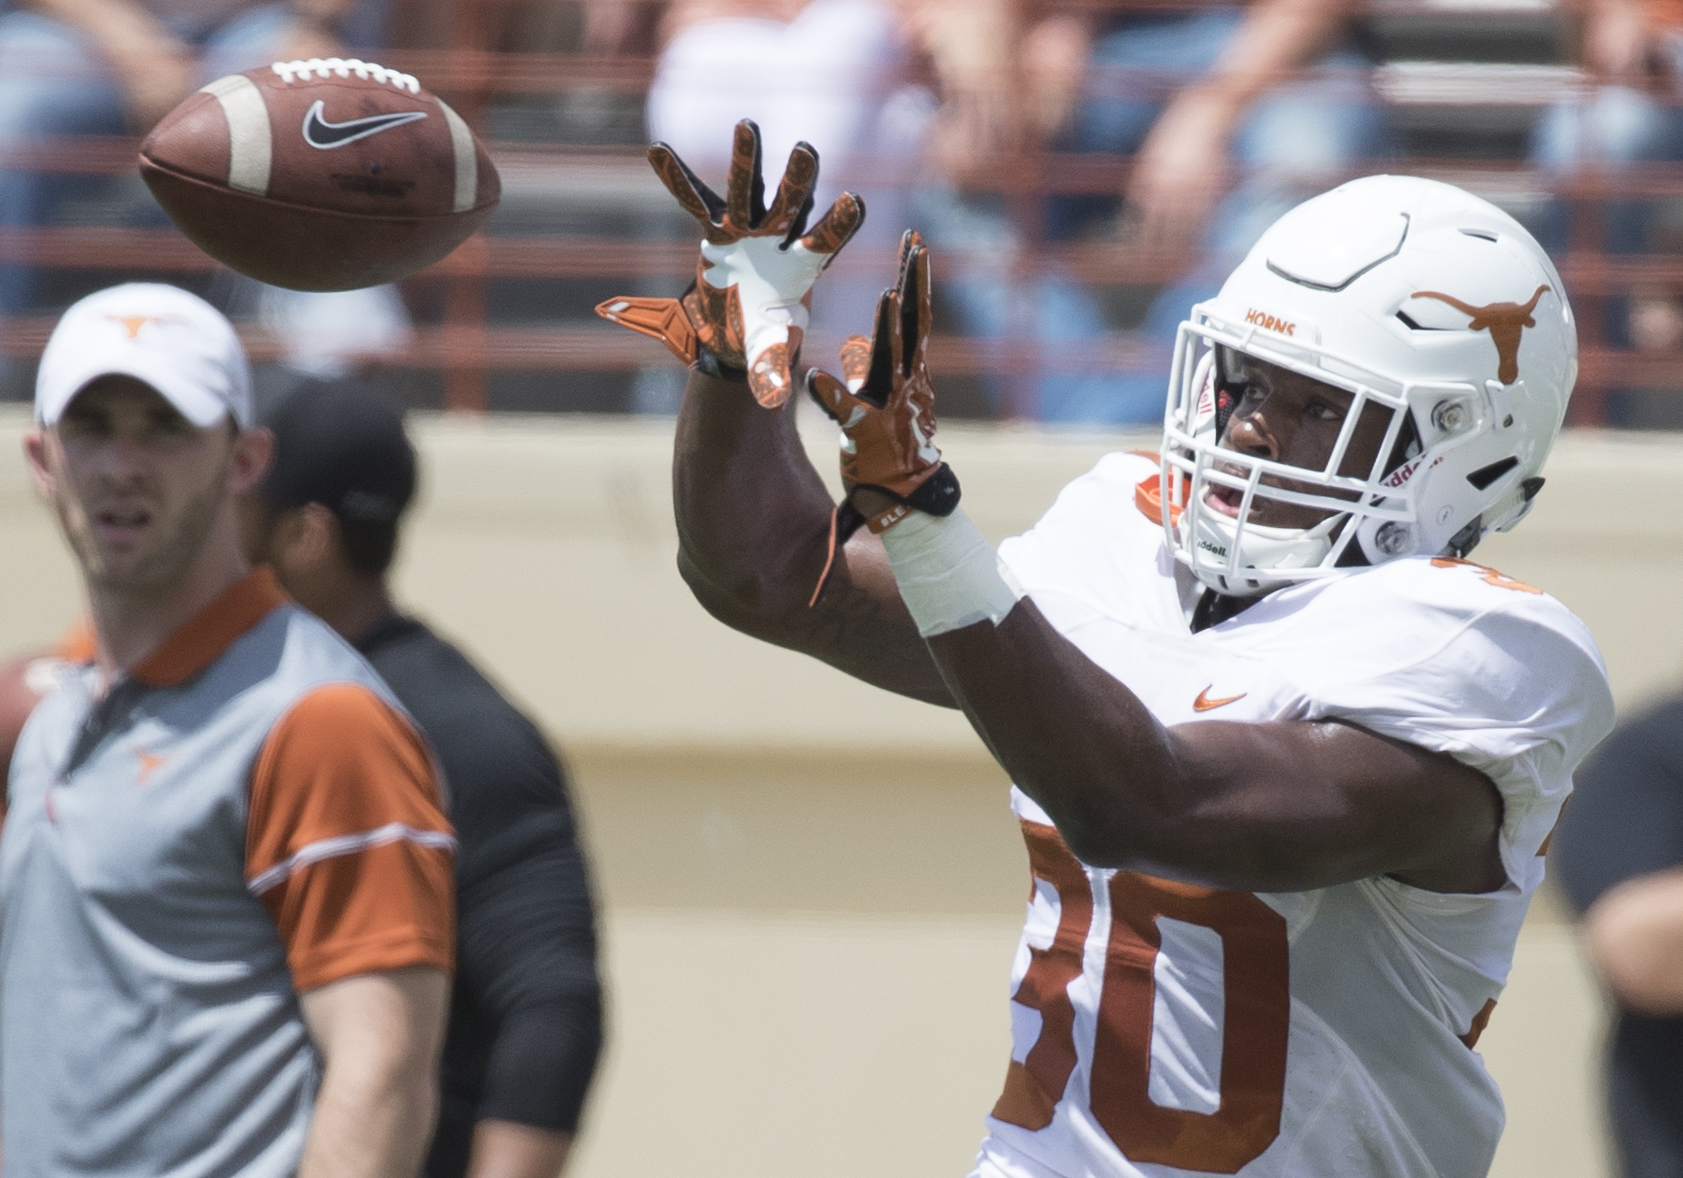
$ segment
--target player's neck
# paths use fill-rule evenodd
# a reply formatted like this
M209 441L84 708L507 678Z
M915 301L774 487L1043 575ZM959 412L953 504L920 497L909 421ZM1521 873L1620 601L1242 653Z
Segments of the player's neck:
M1221 594L1207 589L1194 607L1191 625L1192 632L1197 633L1231 619L1258 601L1261 597L1238 597Z
M250 572L229 517L220 521L180 576L162 585L142 587L115 585L89 577L85 580L97 641L97 660L107 671L130 670L161 646L168 638Z

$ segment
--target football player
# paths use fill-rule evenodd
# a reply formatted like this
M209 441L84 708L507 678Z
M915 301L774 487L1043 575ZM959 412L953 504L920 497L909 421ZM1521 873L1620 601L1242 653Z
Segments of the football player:
M1470 1178L1487 1172L1504 1119L1499 1095L1474 1048L1501 991L1573 769L1613 723L1604 665L1585 626L1549 595L1465 559L1487 532L1513 527L1530 509L1576 373L1576 334L1557 271L1526 231L1500 210L1449 185L1406 177L1363 178L1303 204L1273 225L1219 293L1181 326L1160 454L1113 454L1066 488L1036 527L994 550L963 514L957 480L937 449L928 369L930 255L910 233L871 337L847 341L840 379L814 369L801 382L840 426L845 503L834 509L785 412L766 411L789 388L806 292L861 212L845 196L809 236L800 213L817 159L801 146L769 211L760 206L756 136L740 127L728 196L721 201L657 144L651 158L706 234L695 291L682 301L612 300L602 313L662 337L696 367L678 424L675 487L683 573L702 604L728 624L909 696L961 709L1011 777L1034 884L1013 973L1013 1054L974 1171L981 1178L1228 1174L1285 1178ZM869 740L868 717L836 717L837 726Z

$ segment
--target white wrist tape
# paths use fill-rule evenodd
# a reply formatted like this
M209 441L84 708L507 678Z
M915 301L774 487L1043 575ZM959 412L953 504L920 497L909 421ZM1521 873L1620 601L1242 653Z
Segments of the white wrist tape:
M990 544L960 508L947 517L936 517L916 510L881 534L902 596L922 636L929 637L965 627L986 619L997 625L1025 593Z

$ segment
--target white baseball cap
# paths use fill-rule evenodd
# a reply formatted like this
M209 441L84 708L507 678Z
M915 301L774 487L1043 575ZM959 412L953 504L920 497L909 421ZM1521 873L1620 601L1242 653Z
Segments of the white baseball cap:
M251 424L250 372L246 358L232 324L208 302L174 286L152 283L129 283L99 291L72 305L59 320L42 354L36 383L35 414L40 424L54 426L73 399L93 380L106 375L130 375L155 389L194 425L204 429L229 415L243 428Z

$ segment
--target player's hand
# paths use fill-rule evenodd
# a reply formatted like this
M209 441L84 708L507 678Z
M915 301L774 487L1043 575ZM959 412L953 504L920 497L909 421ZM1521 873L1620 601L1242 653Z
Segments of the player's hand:
M719 199L664 142L649 149L650 164L680 203L701 223L704 234L695 282L681 300L625 297L606 301L596 309L602 317L663 341L684 362L718 377L745 379L760 405L777 409L788 399L792 386L792 371L809 318L811 290L819 275L862 224L866 211L860 197L844 192L811 231L805 230L819 171L818 153L806 142L797 143L770 207L765 207L759 130L751 120L737 123L726 199Z
M930 258L917 233L909 231L902 238L897 284L881 296L872 339L853 335L841 347L844 381L814 367L806 375L807 392L843 430L841 472L849 507L875 531L882 532L916 509L938 516L949 515L959 502L959 484L935 444L934 393L926 362L926 346L931 326Z

